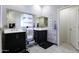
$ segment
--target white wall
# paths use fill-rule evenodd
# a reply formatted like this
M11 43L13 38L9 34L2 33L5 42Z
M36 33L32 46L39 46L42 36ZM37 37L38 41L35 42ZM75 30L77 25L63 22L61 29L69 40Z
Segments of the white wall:
M1 26L1 5L0 7L0 28Z
M27 7L20 5L22 6L18 5L20 6L16 5L15 6L11 5L6 5L8 6L4 6L2 7L3 13L3 18L2 16L3 20L2 19L3 23L3 26L7 25L6 22L7 24L6 19L6 9L11 9L22 12L30 13L31 15L32 11L31 10L33 9L30 9L30 6L25 6ZM19 25L19 24L20 23L15 21L15 23L18 23L17 25ZM17 27L18 27L18 26L17 26Z
M0 28L1 26L1 5L0 7Z
M56 30L54 30L54 24L57 19L57 10L55 6L51 6L49 7L45 7L45 9L44 13L45 11L44 15L49 17L48 20L48 41L52 42L53 43L57 43L57 42L56 38L57 40L56 36L57 38ZM47 8L47 9L46 10L46 8ZM46 14L46 12L47 12L47 13Z
M67 35L68 31L67 33L68 29L68 23L69 25L68 20L69 20L68 17L65 16L68 16L67 10L61 10L60 13L60 42L66 42L67 40Z
M1 29L0 31L0 53L2 51L1 46L2 48L2 42L1 38L2 34L1 36ZM1 21L2 23L1 18L1 5L0 7L0 29L2 26L2 24Z

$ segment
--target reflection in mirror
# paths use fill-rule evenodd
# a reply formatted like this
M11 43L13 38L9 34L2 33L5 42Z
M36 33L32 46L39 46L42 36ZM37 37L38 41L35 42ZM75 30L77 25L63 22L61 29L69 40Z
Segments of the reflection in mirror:
M40 16L42 17L35 17L35 21L36 27L41 27L41 28L49 26L48 25L48 18L46 17Z
M33 25L33 15L28 14L21 12L9 9L8 8L6 12L7 16L7 28L8 26L8 29L10 24L14 24L15 22L15 26L14 27L16 28L20 28L25 27L25 29L28 25L28 27L32 27Z

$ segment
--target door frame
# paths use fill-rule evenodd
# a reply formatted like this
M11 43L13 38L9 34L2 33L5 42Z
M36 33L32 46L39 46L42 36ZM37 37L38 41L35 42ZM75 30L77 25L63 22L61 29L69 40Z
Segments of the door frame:
M60 46L60 11L67 8L74 7L70 5L71 6L67 5L69 6L60 7L62 8L57 9L57 45Z

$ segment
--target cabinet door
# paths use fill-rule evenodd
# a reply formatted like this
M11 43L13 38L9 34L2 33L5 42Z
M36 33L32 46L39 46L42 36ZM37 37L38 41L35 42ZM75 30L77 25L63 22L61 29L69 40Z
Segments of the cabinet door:
M26 44L26 39L25 41L26 37L26 33L17 33L16 35L17 47L20 48L25 48Z
M5 49L10 50L16 50L25 49L26 47L26 43L25 38L26 40L26 35L25 34L27 33L11 33L9 34L5 34L5 40L3 44L4 44Z
M16 35L14 34L5 34L5 42L4 42L6 50L7 49L15 49L17 43L16 40Z
M35 30L34 31L34 39L36 43L39 43L40 36L38 35L40 34L39 31Z
M42 31L42 40L43 42L47 41L47 30L43 30L45 31Z

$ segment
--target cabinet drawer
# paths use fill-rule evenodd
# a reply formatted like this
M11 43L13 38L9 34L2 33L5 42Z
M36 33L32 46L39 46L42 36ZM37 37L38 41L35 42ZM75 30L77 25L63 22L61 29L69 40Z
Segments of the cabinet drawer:
M24 38L25 40L26 36L26 33L17 33L16 36L16 38Z

